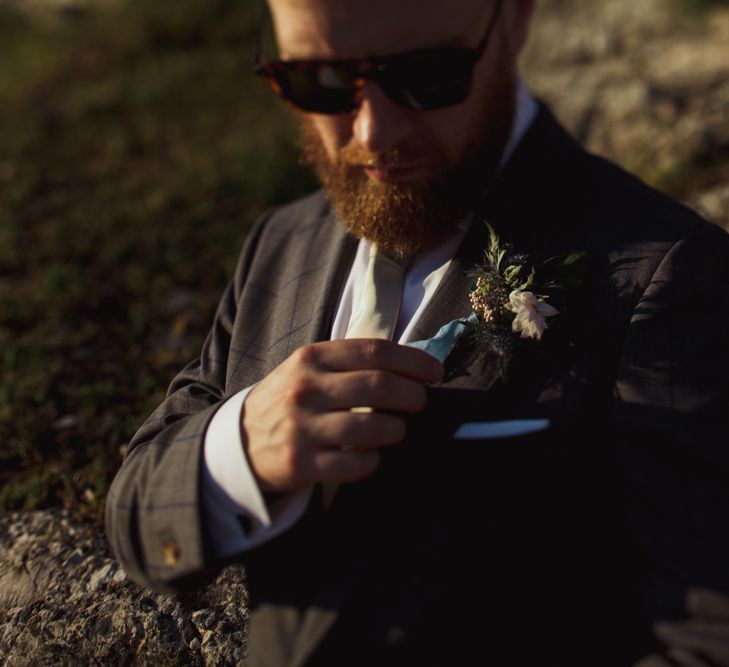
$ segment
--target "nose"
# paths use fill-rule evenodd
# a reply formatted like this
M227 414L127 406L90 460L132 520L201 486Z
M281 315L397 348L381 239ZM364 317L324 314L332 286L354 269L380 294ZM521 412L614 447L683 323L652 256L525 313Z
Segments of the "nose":
M353 124L353 133L356 140L371 153L376 154L384 153L396 147L406 139L411 129L411 123L409 117L410 111L400 106L388 98L376 82L367 80L362 90L362 102L356 113Z

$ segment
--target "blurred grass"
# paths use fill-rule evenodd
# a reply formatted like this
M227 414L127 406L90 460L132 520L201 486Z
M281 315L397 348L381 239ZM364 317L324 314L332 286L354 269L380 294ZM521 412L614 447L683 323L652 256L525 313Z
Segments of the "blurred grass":
M297 165L295 139L280 104L250 72L257 12L254 4L222 0L178 0L174 3L130 0L98 11L77 13L63 21L37 21L0 5L0 40L4 57L0 69L0 501L0 509L37 508L62 504L93 520L101 516L106 489L121 460L120 450L142 421L162 399L172 375L197 354L248 229L258 214L272 202L296 198L316 185Z

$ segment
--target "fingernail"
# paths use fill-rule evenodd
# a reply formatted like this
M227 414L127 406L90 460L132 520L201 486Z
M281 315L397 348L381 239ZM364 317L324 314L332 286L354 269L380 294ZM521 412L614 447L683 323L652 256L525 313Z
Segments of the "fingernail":
M443 365L438 361L434 359L433 366L433 377L434 381L440 381L443 377L445 373L445 369Z

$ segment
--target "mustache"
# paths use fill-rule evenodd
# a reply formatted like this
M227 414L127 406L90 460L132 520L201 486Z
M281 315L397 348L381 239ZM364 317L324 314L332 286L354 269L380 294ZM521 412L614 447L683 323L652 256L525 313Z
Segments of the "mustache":
M383 153L373 154L360 146L354 145L350 145L342 148L337 157L337 161L345 166L356 167L364 167L382 169L394 169L404 164L411 164L415 160L408 155L417 155L416 151L405 151L399 148L395 148ZM422 161L422 154L421 154L418 161Z
M411 165L415 163L433 163L437 161L438 155L423 145L398 145L386 151L380 152L369 151L365 147L353 140L338 150L331 161L327 155L320 137L316 128L309 118L302 114L297 116L299 131L299 141L302 152L301 159L303 163L317 168L318 165L330 172L339 169L342 173L365 167L386 170Z

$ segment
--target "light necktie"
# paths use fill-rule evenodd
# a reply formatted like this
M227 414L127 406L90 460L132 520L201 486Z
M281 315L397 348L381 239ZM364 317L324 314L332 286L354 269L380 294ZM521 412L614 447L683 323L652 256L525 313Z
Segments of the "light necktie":
M347 338L374 338L391 339L397 324L403 290L405 272L412 256L408 255L402 258L398 258L372 243L359 306L353 314L345 336ZM324 507L328 509L339 486L339 483L322 483L322 496ZM358 407L354 411L372 411L367 407Z
M409 257L399 259L373 244L370 248L370 252L359 307L353 314L346 333L345 338L377 338L390 339L396 327L403 290L404 276Z

